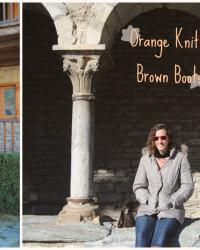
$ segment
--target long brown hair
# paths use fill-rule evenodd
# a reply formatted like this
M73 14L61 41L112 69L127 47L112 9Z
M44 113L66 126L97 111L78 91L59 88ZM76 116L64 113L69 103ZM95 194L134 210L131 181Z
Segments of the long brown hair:
M151 129L149 133L146 145L148 150L150 154L154 154L155 152L156 147L155 146L153 138L155 136L156 132L157 131L163 129L165 130L167 135L169 139L168 149L170 149L174 147L175 146L174 137L174 136L171 130L168 126L167 124L155 124Z

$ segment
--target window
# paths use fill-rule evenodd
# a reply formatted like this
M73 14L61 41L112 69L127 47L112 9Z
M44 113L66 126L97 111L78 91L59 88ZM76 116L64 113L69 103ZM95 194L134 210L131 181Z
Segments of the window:
M0 24L4 24L17 21L18 19L19 21L19 4L17 3L1 3L0 6Z
M11 85L7 84L9 85L0 86L0 119L19 118L19 88L17 84L13 85L13 84Z

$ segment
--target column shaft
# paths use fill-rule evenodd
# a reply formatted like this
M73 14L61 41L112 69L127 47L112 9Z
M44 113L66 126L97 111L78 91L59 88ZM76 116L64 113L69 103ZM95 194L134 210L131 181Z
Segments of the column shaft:
M92 168L93 164L93 151L94 121L94 102L85 100L78 100L73 101L73 105L72 128L72 139L71 144L72 142L71 153L71 193L70 195L72 199L76 198L80 198L85 199L92 198L92 184L93 172Z

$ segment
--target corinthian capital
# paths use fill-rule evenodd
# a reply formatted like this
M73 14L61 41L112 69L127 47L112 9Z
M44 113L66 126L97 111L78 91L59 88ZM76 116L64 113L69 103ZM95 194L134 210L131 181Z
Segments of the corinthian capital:
M87 55L89 56L81 55L67 55L62 57L64 58L63 65L63 67L64 71L68 73L73 85L73 96L92 95L94 94L95 88L94 83L92 83L92 77L94 73L98 71L100 55Z

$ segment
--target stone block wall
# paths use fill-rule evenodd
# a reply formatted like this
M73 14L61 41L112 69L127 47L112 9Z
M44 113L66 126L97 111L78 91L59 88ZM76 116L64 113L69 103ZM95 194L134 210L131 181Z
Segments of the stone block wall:
M175 84L173 80L173 67L175 63L181 65L183 75L193 75L193 64L198 68L198 62L200 55L198 50L189 50L174 49L173 46L164 51L162 59L156 59L152 56L158 51L154 48L133 48L127 43L121 40L122 32L115 39L113 44L112 55L115 67L105 73L98 83L96 102L95 159L95 173L94 177L96 194L100 202L104 203L114 202L118 204L122 203L132 195L132 185L141 155L141 150L145 145L150 128L156 123L164 122L169 124L174 132L177 144L186 144L189 148L189 158L195 182L195 189L193 195L186 205L187 210L186 214L193 217L197 216L198 204L200 204L199 191L200 153L200 125L199 127L200 116L198 110L200 107L200 88L190 89L190 84ZM175 27L183 26L185 31L182 35L181 39L186 39L190 37L194 31L200 27L200 20L186 13L164 9L157 9L137 17L130 23L123 27L125 29L130 25L140 28L140 34L146 38L167 38L172 44L174 36ZM146 73L165 73L169 75L169 83L138 83L136 77L136 63L143 63Z
M67 76L63 73L61 57L52 51L52 45L56 43L56 35L53 22L48 16L44 16L35 12L24 12L23 35L23 117L23 165L24 201L26 204L24 207L24 213L54 214L58 212L66 202L65 200L69 193L70 181L70 172L71 118L71 110L72 106L71 102L72 88Z
M193 174L193 178L195 187L194 192L192 196L185 204L186 213L186 217L193 218L200 218L200 173L198 172L194 173Z
M158 50L154 48L132 48L126 43L121 40L121 31L114 40L111 54L115 68L103 68L96 76L97 86L95 106L95 144L94 167L94 194L101 204L114 204L119 207L127 198L132 197L132 185L141 155L141 151L145 144L149 130L156 122L167 122L172 128L178 143L186 143L189 147L189 156L195 181L195 191L193 196L186 205L191 214L196 212L198 207L193 201L199 202L199 192L198 187L199 183L200 161L200 116L199 112L200 104L200 88L190 89L189 85L175 85L171 77L170 83L162 84L136 83L136 63L143 63L146 72L165 72L172 76L172 67L175 62L182 65L184 73L191 75L192 64L198 65L200 55L198 51L184 53L180 50L167 49L164 54L162 60L155 60L152 55ZM71 118L72 103L71 98L72 90L70 81L62 71L62 60L51 50L51 46L56 43L56 36L53 24L49 18L35 12L25 11L23 28L24 44L23 60L24 64L23 110L23 181L24 185L34 197L35 205L25 206L24 213L47 214L58 213L65 202L65 198L69 196L70 182ZM175 25L183 25L188 32L183 36L191 35L194 28L200 27L199 19L186 13L169 10L164 8L152 11L139 16L130 23L135 27L140 27L143 35L147 37L159 37L172 39Z

